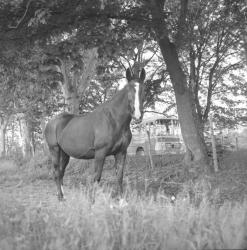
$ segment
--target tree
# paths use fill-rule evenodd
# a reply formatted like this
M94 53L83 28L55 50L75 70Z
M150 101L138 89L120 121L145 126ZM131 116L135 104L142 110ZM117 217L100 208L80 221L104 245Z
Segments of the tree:
M219 128L235 128L239 124L246 122L247 112L247 100L246 95L247 91L246 70L239 70L236 72L231 73L226 76L227 82L223 82L220 86L216 86L214 93L214 98L221 101L216 102L212 101L212 109L216 123Z
M42 53L39 47L29 47L20 51L14 51L2 54L0 65L1 70L0 79L1 86L0 95L1 95L0 102L0 111L2 124L4 125L4 132L8 130L8 127L13 127L12 125L18 121L16 126L19 126L23 137L23 155L28 157L33 154L35 147L35 143L34 139L36 134L41 132L38 128L43 119L52 112L55 112L59 104L59 100L56 94L50 85L49 85L40 77L39 66L42 59ZM3 134L1 146L6 142Z
M65 102L66 107L67 111L77 114L79 113L80 101L81 97L89 85L91 80L96 73L96 69L98 57L97 48L87 49L83 50L83 46L73 45L72 47L67 40L67 42L62 42L61 44L50 47L47 53L46 65L40 67L43 72L49 72L57 75L56 81L58 82L61 88Z
M51 43L59 39L72 36L79 41L84 44L85 48L98 47L99 59L103 55L107 55L111 58L117 58L122 52L126 53L126 47L135 47L140 44L140 40L150 41L154 38L157 40L169 74L175 94L178 113L182 129L183 136L187 149L187 161L201 161L205 167L208 161L205 144L200 129L200 120L197 112L192 90L189 86L190 82L183 67L181 53L189 51L190 42L188 38L191 33L185 28L189 26L188 13L190 9L199 4L195 1L188 2L187 0L173 1L156 0L148 1L128 1L124 0L112 1L86 1L66 0L61 2L53 1L45 2L43 1L27 2L20 3L18 0L10 9L6 1L1 9L1 13L8 14L3 21L0 29L1 39L0 41L6 45L8 40L12 42L7 44L16 44L15 41L20 41L25 42L32 39L34 41L42 41L47 40ZM238 35L238 28L235 26L234 34ZM17 16L17 20L13 22L13 16ZM225 3L223 0L219 3ZM230 3L231 8L234 5Z
M213 96L222 88L225 81L225 76L243 67L244 63L239 54L241 36L232 35L233 30L236 30L239 23L229 17L229 11L225 9L225 8L220 1L216 2L207 0L200 3L193 2L188 10L187 19L187 30L188 36L184 37L182 46L181 58L183 58L183 67L189 81L189 88L192 93L195 109L198 116L199 126L202 136L203 134L204 125L208 118L209 113L211 109L212 101Z
M239 52L241 53L244 58L245 56L245 62L247 62L247 32L246 28L247 16L247 10L246 1L242 0L226 0L222 2L228 15L229 16L227 17L239 25L232 27L231 34L233 36L240 40L240 45L242 48Z
M6 153L6 131L14 109L14 100L13 96L14 86L14 72L13 68L9 67L10 65L10 61L6 61L6 68L2 65L0 65L0 157L4 157Z
M183 138L185 142L187 150L187 154L186 161L188 162L192 160L197 161L201 161L203 166L208 166L208 160L206 146L203 139L200 135L198 125L198 121L192 100L192 96L187 83L186 76L182 68L179 58L177 45L171 41L167 23L164 19L164 1L160 0L153 0L149 6L151 10L152 16L153 27L163 56L166 63L167 69L169 73L175 94L179 119L180 120ZM179 24L180 26L176 35L176 36L180 41L184 31L184 27L185 23L188 4L187 0L183 1L181 0L181 9L179 19Z

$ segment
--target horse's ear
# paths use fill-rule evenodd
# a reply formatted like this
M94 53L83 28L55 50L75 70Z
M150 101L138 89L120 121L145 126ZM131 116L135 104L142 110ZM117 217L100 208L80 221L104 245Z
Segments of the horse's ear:
M145 69L143 67L140 75L140 81L143 82L144 82L146 75Z
M129 67L126 71L126 78L128 81L129 83L131 81L132 77L132 73Z

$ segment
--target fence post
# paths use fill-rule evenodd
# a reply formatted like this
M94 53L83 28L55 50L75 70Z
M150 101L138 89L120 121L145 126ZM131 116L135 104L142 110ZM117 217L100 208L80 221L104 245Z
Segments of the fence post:
M148 137L148 154L151 167L153 170L153 161L151 151L151 141L150 136L150 132L147 128L146 132Z
M210 125L211 139L212 147L213 159L213 163L215 172L218 172L218 161L217 156L216 143L214 134L213 125L212 116L210 116L209 119Z
M236 150L237 152L239 149L238 136L235 136Z

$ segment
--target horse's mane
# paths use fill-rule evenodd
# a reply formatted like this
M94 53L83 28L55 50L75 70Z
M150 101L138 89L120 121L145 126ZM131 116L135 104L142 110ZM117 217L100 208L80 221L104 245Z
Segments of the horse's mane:
M103 106L107 105L116 99L117 99L127 91L129 90L129 87L127 83L123 88L117 91L112 97L113 98L111 98L99 106Z
M55 118L66 117L84 116L88 114L97 110L100 110L106 108L116 99L117 99L127 91L129 90L129 84L126 84L122 89L118 90L117 91L110 99L103 103L99 105L93 110L87 113L81 114L74 114L67 112L66 111L61 113L55 116L57 117Z

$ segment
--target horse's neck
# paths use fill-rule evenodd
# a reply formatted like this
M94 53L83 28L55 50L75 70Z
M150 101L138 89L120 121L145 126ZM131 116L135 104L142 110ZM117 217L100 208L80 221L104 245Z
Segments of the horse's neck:
M131 120L131 112L129 106L128 96L128 92L127 88L123 88L125 89L120 90L109 103L108 108L114 118L124 123L128 123L129 124Z

